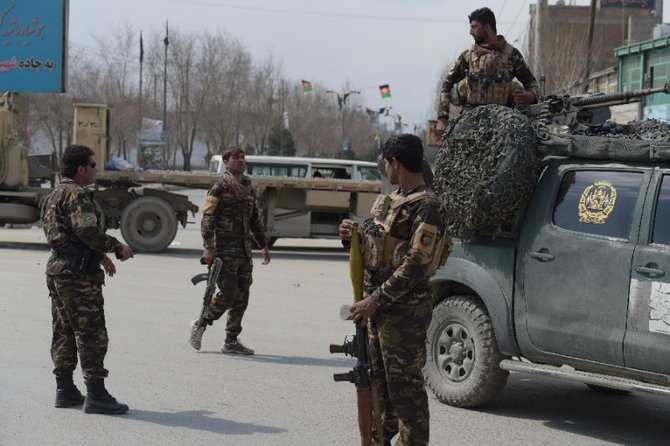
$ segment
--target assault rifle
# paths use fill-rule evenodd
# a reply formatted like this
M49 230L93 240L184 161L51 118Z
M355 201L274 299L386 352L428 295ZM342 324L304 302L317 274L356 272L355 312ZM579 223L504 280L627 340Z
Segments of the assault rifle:
M342 345L330 344L330 353L342 353L356 358L356 365L350 372L334 374L333 377L336 382L350 382L355 384L357 396L358 423L361 440L361 446L372 446L372 421L374 416L377 438L377 444L384 444L380 408L378 407L379 397L376 393L376 388L372 384L372 366L369 353L369 339L366 321L355 322L356 334L346 338ZM360 237L357 228L353 228L349 256L350 273L354 296L354 303L363 300L363 278L364 260L360 249L361 245ZM341 307L340 315L343 320L352 320L351 313L348 305Z
M206 287L203 299L203 304L197 324L199 327L203 327L206 323L205 321L209 304L216 290L216 285L219 274L222 267L222 260L216 257L210 266L207 273L198 274L192 277L191 281L193 285L197 285L201 281L207 281ZM201 259L201 264L204 264L204 259Z
M523 107L519 109L530 118L540 141L550 140L552 134L560 133L554 127L566 127L571 130L575 130L579 126L601 123L610 117L608 112L605 116L600 115L596 109L633 102L645 96L657 93L670 94L670 83L661 87L636 90L627 92L607 94L601 93L575 96L563 95L547 95L541 102Z

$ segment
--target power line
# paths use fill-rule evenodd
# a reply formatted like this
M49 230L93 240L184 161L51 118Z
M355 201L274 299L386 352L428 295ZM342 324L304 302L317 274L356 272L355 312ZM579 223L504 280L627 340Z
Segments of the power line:
M517 14L517 15L512 24L508 29L507 33L505 34L509 34L514 26L515 26L522 12L528 1L529 0L525 0L522 5Z
M507 3L507 0L504 0L503 4L500 8L496 16L498 18L500 18L502 15L503 10L504 10Z
M443 24L447 23L452 24L465 22L461 19L439 19L423 17L400 17L377 15L312 11L304 10L275 8L269 7L251 6L203 0L158 0L167 3L188 4L215 7L219 8L266 12L271 13L336 18L349 18L369 20L388 21L413 22L434 23ZM499 22L504 24L506 22Z

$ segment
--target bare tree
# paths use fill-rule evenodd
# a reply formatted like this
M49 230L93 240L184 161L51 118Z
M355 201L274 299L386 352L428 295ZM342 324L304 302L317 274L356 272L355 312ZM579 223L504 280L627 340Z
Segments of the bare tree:
M129 145L135 146L137 126L137 92L139 65L138 61L139 51L139 33L126 23L113 30L109 39L98 36L93 36L97 46L102 75L99 79L99 93L104 101L111 107L110 120L110 147L127 160L129 151Z
M221 153L227 145L240 143L242 103L245 97L248 82L252 68L252 58L236 39L221 34L206 36L203 47L206 54L216 61L211 68L217 80L205 105L206 112L203 118L205 139L209 153Z

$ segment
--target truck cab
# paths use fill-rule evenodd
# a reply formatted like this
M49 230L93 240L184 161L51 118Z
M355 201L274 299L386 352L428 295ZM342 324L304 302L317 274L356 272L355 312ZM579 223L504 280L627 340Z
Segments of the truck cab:
M597 390L615 392L644 391L669 395L670 355L670 260L670 163L640 164L563 158L546 159L541 177L523 216L509 233L455 241L453 253L432 280L435 302L434 316L428 332L428 358L425 371L428 385L442 402L463 407L479 406L493 399L503 388L509 371L531 372L580 381Z

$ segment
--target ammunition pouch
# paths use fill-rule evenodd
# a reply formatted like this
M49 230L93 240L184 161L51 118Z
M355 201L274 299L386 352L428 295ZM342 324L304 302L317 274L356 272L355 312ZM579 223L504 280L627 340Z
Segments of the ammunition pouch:
M100 263L103 256L88 249L82 248L71 247L63 249L54 250L54 257L58 260L63 261L66 265L68 270L73 273L79 275L85 275L94 274L100 272Z
M362 249L366 268L372 271L377 271L381 270L384 264L384 243L386 236L385 231L372 231L364 233L362 243Z

